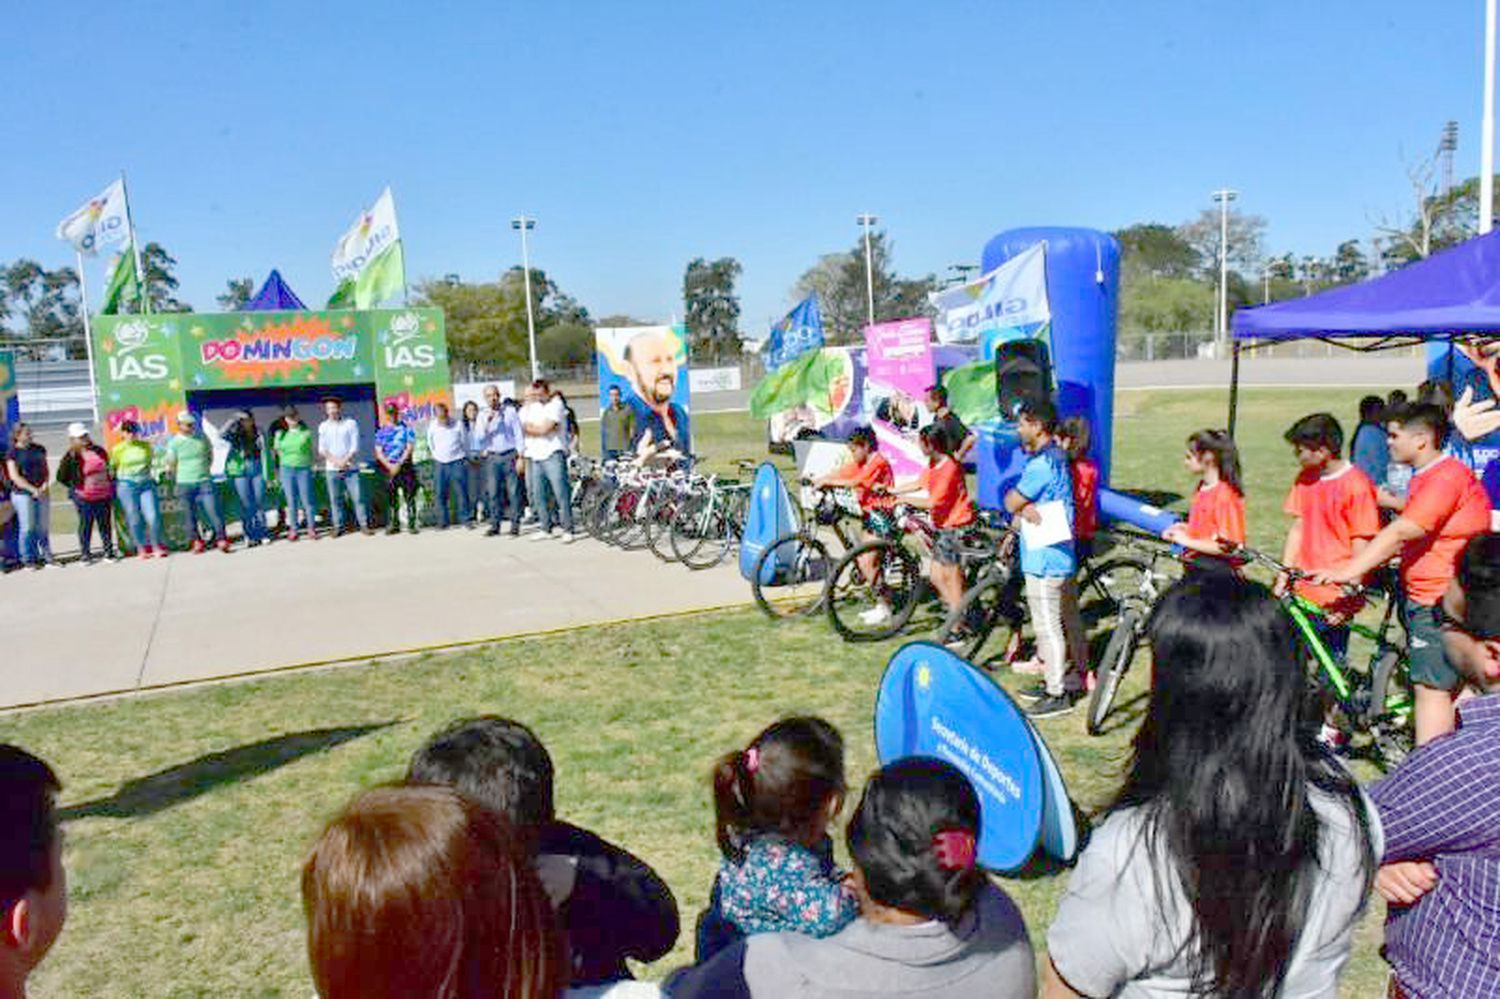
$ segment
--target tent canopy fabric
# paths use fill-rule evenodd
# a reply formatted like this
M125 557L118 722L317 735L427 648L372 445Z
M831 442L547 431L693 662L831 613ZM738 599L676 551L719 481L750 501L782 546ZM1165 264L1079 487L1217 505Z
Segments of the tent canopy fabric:
M1385 275L1353 285L1335 288L1306 298L1235 310L1232 326L1234 339L1280 340L1377 336L1440 338L1467 333L1500 331L1500 230L1476 238Z
M308 308L284 281L278 270L273 268L262 286L244 307L241 311L283 311L304 310Z

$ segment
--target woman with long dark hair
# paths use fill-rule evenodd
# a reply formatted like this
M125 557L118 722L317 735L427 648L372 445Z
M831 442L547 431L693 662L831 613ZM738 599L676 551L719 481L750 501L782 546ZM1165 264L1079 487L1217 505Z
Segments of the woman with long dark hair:
M1154 684L1123 787L1078 863L1050 931L1044 997L1217 995L1247 999L1284 995L1333 997L1370 884L1378 847L1373 843L1366 802L1349 774L1320 746L1291 623L1265 587L1228 573L1200 573L1169 588L1150 620Z

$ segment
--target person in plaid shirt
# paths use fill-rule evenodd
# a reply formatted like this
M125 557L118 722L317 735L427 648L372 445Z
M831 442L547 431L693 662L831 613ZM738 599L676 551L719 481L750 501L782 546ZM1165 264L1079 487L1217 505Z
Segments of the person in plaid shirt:
M1393 970L1389 995L1398 999L1458 999L1500 996L1500 759L1500 534L1486 533L1471 539L1459 560L1457 577L1431 612L1442 635L1448 660L1477 695L1458 702L1458 729L1421 747L1369 791L1384 829L1384 858L1375 886L1389 904L1384 953Z

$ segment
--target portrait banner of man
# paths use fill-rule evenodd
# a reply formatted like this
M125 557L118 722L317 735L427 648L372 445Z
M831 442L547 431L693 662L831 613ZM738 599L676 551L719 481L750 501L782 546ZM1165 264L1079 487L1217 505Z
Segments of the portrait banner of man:
M634 327L595 328L601 410L607 406L610 387L618 387L623 401L636 412L636 444L649 447L657 453L676 452L684 456L691 455L689 363L685 328L662 325Z

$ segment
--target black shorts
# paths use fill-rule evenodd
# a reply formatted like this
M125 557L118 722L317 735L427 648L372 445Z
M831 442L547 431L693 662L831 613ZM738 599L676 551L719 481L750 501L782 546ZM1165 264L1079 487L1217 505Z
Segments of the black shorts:
M935 565L954 566L961 564L967 531L961 528L955 529L938 529L934 542L932 558Z

